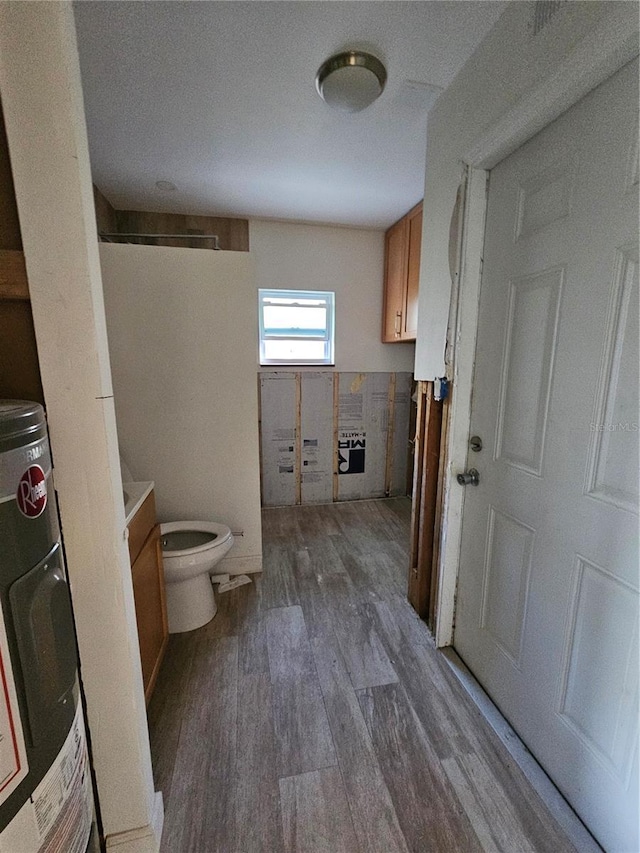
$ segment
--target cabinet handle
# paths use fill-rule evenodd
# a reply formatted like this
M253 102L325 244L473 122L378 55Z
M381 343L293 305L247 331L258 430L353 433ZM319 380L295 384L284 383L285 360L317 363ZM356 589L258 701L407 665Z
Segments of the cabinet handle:
M396 337L400 337L401 331L401 321L402 315L401 311L397 311L396 313L394 327Z

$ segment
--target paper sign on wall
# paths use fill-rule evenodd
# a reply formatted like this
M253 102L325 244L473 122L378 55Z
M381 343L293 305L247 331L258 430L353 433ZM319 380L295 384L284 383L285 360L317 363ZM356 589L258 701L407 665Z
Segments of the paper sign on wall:
M339 433L338 442L338 475L365 473L366 432L343 431Z

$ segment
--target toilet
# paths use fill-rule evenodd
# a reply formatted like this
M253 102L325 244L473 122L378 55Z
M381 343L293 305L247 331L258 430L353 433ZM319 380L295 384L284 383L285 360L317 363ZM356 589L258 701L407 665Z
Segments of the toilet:
M210 575L213 569L232 547L234 539L228 526L212 522L180 521L161 524L160 531L166 589L166 598L169 633L179 633L194 630L206 624L215 616L217 607Z

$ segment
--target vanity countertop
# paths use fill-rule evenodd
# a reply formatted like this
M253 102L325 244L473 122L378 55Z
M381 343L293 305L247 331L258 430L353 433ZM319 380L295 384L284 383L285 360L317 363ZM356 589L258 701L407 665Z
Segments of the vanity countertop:
M145 499L154 487L154 481L140 482L123 483L123 493L125 508L125 524L128 526Z

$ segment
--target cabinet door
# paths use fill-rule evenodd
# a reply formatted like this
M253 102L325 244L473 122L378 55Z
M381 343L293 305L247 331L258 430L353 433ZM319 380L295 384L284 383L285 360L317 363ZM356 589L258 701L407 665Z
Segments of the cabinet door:
M385 281L382 338L382 342L391 342L400 340L402 335L403 311L405 295L406 265L406 247L407 219L402 219L387 231L385 239Z
M422 231L422 203L410 212L408 216L407 232L408 246L406 298L403 315L403 327L401 337L405 340L415 340L417 331L418 296Z
M129 524L129 529L128 544L131 563L134 564L138 557L147 539L151 534L156 524L156 515L154 491L152 490L145 499L142 505L138 510Z
M168 636L165 595L165 588L158 525L146 541L132 567L132 577L145 697L148 703L152 692L165 648Z

